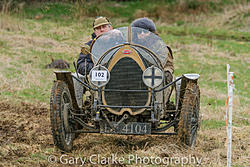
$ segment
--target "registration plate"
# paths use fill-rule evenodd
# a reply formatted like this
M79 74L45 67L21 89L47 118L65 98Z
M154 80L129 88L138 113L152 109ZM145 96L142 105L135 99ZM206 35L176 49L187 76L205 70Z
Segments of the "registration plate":
M117 122L111 122L111 123L115 128L115 130L112 129L107 123L108 122L102 122L100 128L100 132L103 133L123 134L151 134L151 124L149 123L145 123L131 122L127 124L123 123L120 123L117 127Z

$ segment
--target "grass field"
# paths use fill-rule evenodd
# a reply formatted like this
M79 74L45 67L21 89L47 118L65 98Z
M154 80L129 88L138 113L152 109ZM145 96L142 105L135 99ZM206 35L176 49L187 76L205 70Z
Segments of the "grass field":
M135 136L101 135L89 134L85 136L81 135L75 142L73 152L66 156L71 157L89 157L94 154L98 154L103 157L109 157L115 154L119 157L127 157L131 155L137 155L141 157L185 157L192 156L203 159L201 166L226 166L226 149L225 145L226 135L225 106L227 95L226 72L226 64L230 64L235 76L234 82L235 84L233 104L233 133L232 166L248 166L250 162L250 88L250 9L250 2L245 0L235 2L230 0L222 1L188 1L181 1L167 0L154 3L150 1L104 2L87 2L74 4L70 3L35 3L30 5L19 3L14 9L6 2L0 13L0 155L0 166L67 166L61 163L51 164L47 160L51 154L59 158L63 153L54 146L50 129L49 110L49 101L52 84L55 79L54 69L45 69L45 65L51 62L50 57L57 59L63 59L69 62L75 61L78 57L81 43L88 40L92 31L92 21L96 15L108 15L114 27L127 26L135 18L145 16L152 18L156 23L158 32L162 38L174 51L175 77L185 73L200 73L199 85L201 90L201 109L202 121L196 145L193 149L185 148L178 142L176 136ZM115 166L135 166L136 162L130 163L126 161L124 165ZM72 62L70 71L74 71ZM157 164L150 164L147 166L157 166ZM173 163L168 166L178 166ZM185 166L195 166L193 163Z

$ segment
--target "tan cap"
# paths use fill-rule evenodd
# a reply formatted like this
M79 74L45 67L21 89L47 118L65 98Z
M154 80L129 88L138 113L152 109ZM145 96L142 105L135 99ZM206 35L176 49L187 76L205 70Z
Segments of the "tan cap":
M94 29L98 27L103 25L110 24L111 26L111 22L105 17L101 17L103 16L96 18L93 23L93 27Z

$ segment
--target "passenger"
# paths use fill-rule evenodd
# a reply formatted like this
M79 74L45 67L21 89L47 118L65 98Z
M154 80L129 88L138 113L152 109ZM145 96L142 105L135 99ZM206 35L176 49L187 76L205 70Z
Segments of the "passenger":
M109 31L113 29L113 28L110 21L105 17L99 16L101 17L98 17L94 20L93 25L94 32L92 34L92 39L83 45L81 49L81 52L77 61L77 72L78 72L83 75L85 75L85 68L86 70L87 75L93 67L94 65L94 64L92 60L90 53L89 55L90 50L90 46L93 41L94 40L98 37L104 33Z
M121 31L117 29L114 29L112 30L107 33L106 34L103 38L102 36L103 40L103 41L107 41L112 47L118 44L120 44L126 42L126 40L124 36Z
M131 27L136 27L144 29L149 31L143 31L143 30L137 34L137 36L138 44L142 44L145 46L151 46L156 44L150 43L150 42L155 40L151 40L146 37L149 37L150 33L151 32L157 35L158 35L157 30L156 32L156 27L154 23L151 19L147 18L140 18L135 20L131 23ZM174 67L173 62L173 56L171 51L169 48L169 54L165 56L167 56L167 58L164 67L164 74L166 78L166 82L168 83L172 82L173 78Z

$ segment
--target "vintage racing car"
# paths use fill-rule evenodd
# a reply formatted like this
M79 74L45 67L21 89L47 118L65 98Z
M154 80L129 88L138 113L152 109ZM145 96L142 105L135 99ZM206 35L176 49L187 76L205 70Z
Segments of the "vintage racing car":
M81 133L98 133L113 134L136 135L178 135L180 140L188 146L192 146L195 144L197 133L199 126L200 94L198 83L199 74L184 74L170 83L166 83L163 68L168 54L172 54L171 50L163 41L160 37L148 31L146 40L138 38L137 34L143 30L136 27L122 27L103 34L92 44L90 52L95 65L88 75L84 76L78 73L72 73L68 71L56 71L56 80L51 91L50 106L50 114L52 134L55 146L67 152L72 150L74 139ZM172 131L168 131L172 127Z

